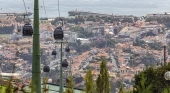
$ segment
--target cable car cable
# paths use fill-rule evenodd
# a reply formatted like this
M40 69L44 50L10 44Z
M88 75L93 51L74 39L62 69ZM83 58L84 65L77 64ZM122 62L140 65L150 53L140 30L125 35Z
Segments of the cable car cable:
M58 7L59 19L60 17L60 11L59 4L59 0L58 1Z
M61 20L60 15L60 4L59 0L58 1L58 11L59 17L58 15L59 19L60 20L62 21L61 28L63 25L63 20Z
M46 18L47 18L46 10L44 2L44 0L42 0L43 2L44 9Z
M23 0L25 10L27 18L28 18L28 14L27 16L28 13L26 8L25 1ZM25 19L25 14L24 16L24 21Z

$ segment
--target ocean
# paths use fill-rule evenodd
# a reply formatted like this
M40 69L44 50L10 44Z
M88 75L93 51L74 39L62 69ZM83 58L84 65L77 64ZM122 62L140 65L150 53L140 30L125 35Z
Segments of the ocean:
M161 13L170 12L170 4L169 6L170 0L60 0L60 16L67 17L68 17L68 12L73 10L88 11L102 13L112 14L125 15L144 16L147 14L155 13L153 14ZM58 7L58 0L43 0L39 0L39 3L40 17L46 17L47 14L47 17L57 17L59 16ZM4 0L0 0L0 13L9 12L25 12L25 10L23 0ZM34 0L24 0L25 1L26 9L28 12L32 12L33 13ZM43 6L43 1L44 1L44 5ZM44 11L44 7L45 5L45 9ZM46 16L45 14L46 11Z

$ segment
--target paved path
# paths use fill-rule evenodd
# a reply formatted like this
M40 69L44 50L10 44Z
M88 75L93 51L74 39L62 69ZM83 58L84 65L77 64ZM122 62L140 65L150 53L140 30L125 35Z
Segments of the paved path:
M114 57L113 53L111 53L110 56L112 60L112 62L114 65L116 71L118 71L118 66Z

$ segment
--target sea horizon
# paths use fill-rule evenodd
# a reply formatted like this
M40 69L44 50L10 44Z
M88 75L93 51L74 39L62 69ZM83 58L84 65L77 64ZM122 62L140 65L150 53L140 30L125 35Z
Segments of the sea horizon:
M158 13L162 14L166 12L169 12L170 7L168 4L170 1L170 0L163 1L161 0L156 0L158 1L153 0L149 0L145 1L141 0L136 1L132 0L125 0L127 1L122 0L116 1L117 0L110 1L112 0L105 0L104 2L101 0L77 0L75 3L75 0L60 0L59 7L60 12L60 16L64 17L68 17L68 12L71 11L75 10L82 11L88 11L92 12L109 14L124 15L144 16L145 16L148 14L158 14ZM51 1L46 0L39 0L39 9L40 17L46 17L47 14L47 17L57 17L59 16L58 7L58 1L56 0L49 0ZM15 2L12 0L0 0L0 13L4 13L8 12L10 13L21 12L25 12L25 8L24 5L23 0L15 0ZM33 14L33 8L34 0L25 0L25 3L27 12L32 12ZM43 1L44 1L44 5L43 6ZM45 6L45 11L44 9ZM46 16L45 14L46 11Z

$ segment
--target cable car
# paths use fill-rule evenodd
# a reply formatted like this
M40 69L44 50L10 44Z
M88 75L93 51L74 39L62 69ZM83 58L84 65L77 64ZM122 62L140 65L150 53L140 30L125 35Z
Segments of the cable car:
M54 31L54 39L57 40L62 40L64 37L64 33L61 27L57 27Z
M64 59L62 63L62 67L68 67L68 64L67 59Z
M16 30L19 32L22 30L19 28Z
M66 52L70 52L70 49L68 45L65 49Z
M16 51L16 55L18 58L19 54L19 51Z
M57 55L57 53L54 49L52 52L52 55Z
M46 17L41 17L40 20L48 20L48 18Z
M50 67L47 65L45 65L43 69L43 72L49 72L50 71Z
M23 36L32 36L33 32L33 28L31 24L27 23L23 26Z

